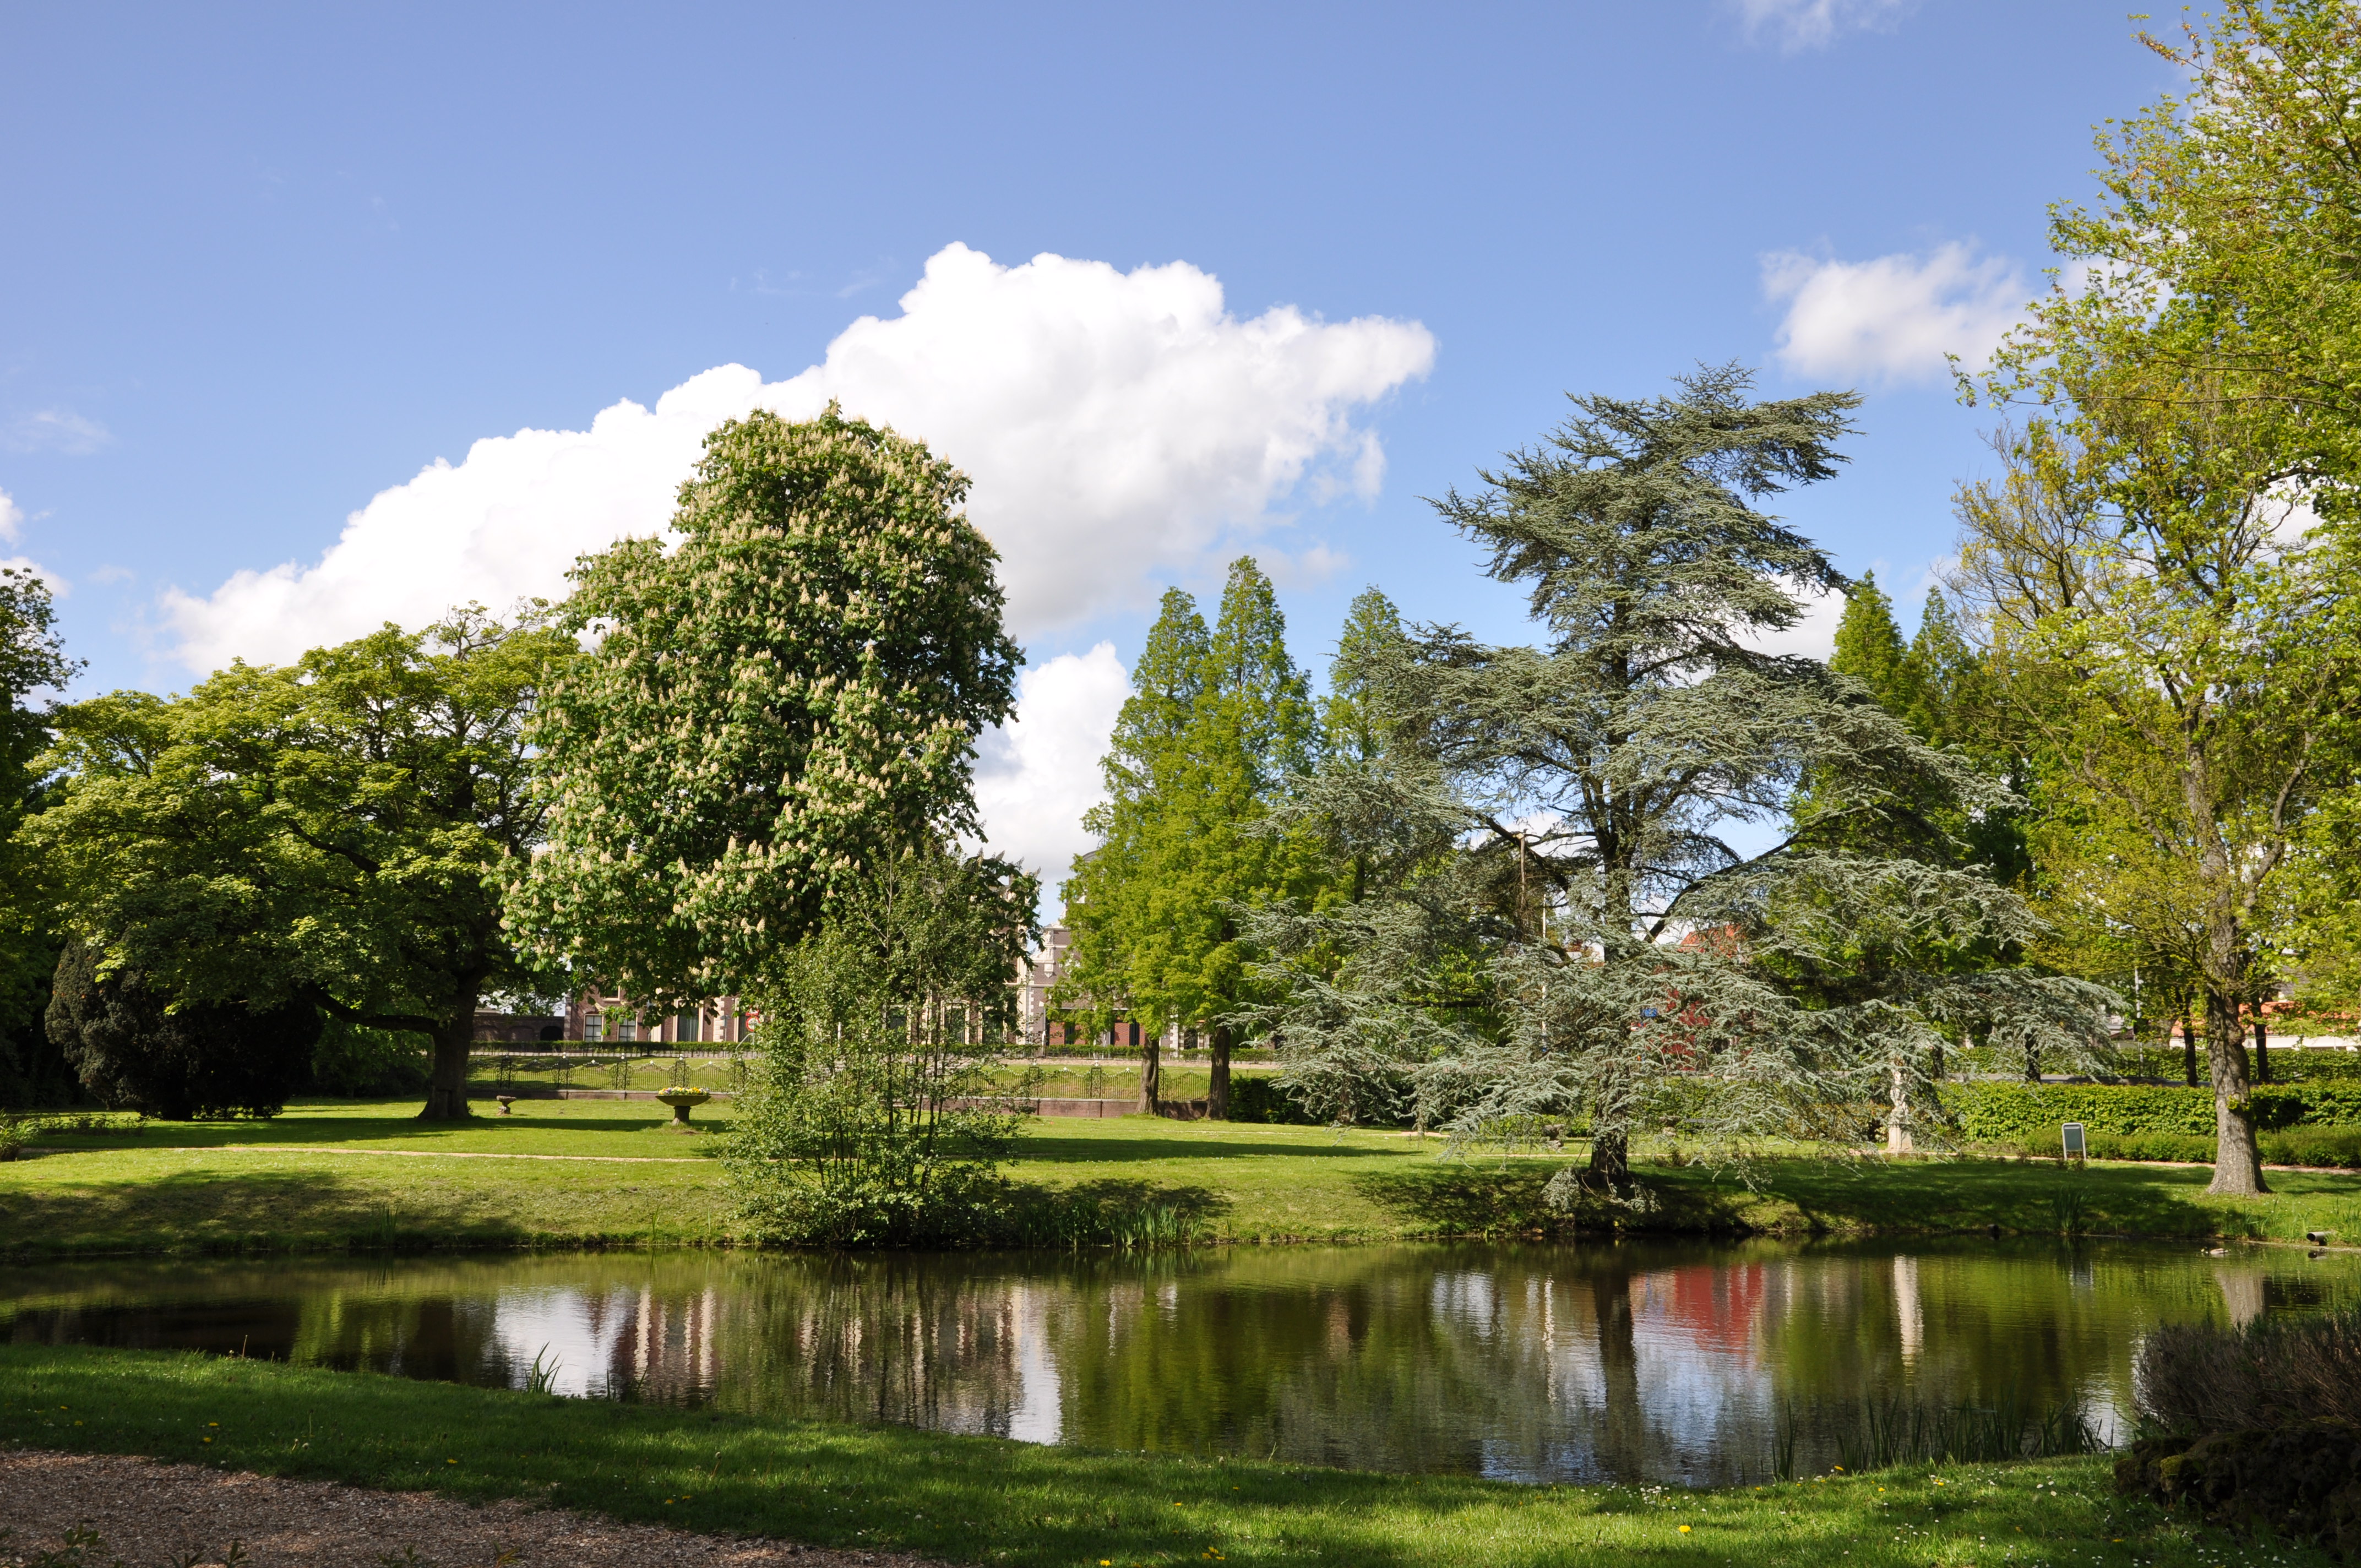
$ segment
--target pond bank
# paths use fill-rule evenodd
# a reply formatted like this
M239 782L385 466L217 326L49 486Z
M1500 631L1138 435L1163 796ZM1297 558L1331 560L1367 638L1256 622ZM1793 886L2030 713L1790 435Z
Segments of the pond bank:
M1048 1448L1006 1441L510 1393L226 1358L0 1345L0 1442L30 1448L115 1453L481 1501L524 1497L614 1519L985 1564L1155 1564L1307 1561L1404 1568L1541 1568L1584 1561L1863 1568L2027 1559L2189 1567L2267 1561L2306 1568L2330 1559L2301 1549L2252 1550L2138 1500L2116 1499L2103 1458L1900 1469L1721 1492L1630 1486L1531 1487L1450 1476L1403 1477L1306 1466Z

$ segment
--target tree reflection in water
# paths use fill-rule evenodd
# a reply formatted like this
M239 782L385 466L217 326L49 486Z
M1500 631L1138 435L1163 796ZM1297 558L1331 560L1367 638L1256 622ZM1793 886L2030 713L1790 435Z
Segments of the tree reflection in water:
M1932 1402L2075 1403L2104 1420L2129 1404L2129 1363L2139 1336L2156 1321L2236 1318L2361 1299L2361 1269L2270 1250L2210 1260L2187 1248L1957 1245L1627 1245L1241 1248L1137 1256L643 1255L342 1263L90 1265L16 1269L0 1277L0 1338L193 1348L521 1387L537 1358L556 1361L556 1391L1150 1451L1233 1454L1391 1470L1473 1472L1522 1479L1743 1483L1767 1475L1779 1411L1791 1402L1902 1395Z

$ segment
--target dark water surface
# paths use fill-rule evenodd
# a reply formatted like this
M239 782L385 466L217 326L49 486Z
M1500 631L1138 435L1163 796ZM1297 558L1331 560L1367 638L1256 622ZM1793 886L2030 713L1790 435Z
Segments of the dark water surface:
M2361 1264L2274 1247L2209 1257L2194 1245L1955 1244L1910 1245L1653 1245L1235 1248L1163 1256L905 1255L850 1259L706 1253L326 1261L188 1261L0 1267L0 1341L198 1349L489 1386L523 1387L537 1358L562 1393L925 1427L1097 1447L1232 1454L1400 1471L1467 1472L1530 1481L1757 1482L1768 1475L1781 1409L1816 1398L1902 1395L1938 1401L2077 1403L2104 1431L2124 1427L2137 1342L2162 1321L2231 1321L2361 1302Z

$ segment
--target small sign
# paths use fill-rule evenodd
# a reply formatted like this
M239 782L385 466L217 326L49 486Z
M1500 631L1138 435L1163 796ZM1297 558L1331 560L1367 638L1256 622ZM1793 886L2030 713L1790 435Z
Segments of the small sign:
M2085 1127L2080 1122L2067 1122L2061 1127L2064 1156L2071 1159L2081 1159L2086 1156Z

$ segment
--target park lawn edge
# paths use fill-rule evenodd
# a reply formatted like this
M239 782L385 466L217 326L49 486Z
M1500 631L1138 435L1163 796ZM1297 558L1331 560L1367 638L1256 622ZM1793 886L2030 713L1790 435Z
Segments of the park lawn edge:
M1740 1172L1646 1150L1639 1163L1657 1202L1648 1213L1598 1205L1569 1223L1546 1204L1544 1187L1572 1155L1454 1151L1380 1135L1129 1118L1045 1127L1007 1168L1014 1180L1050 1190L1086 1183L1123 1190L1128 1201L1191 1205L1198 1244L1357 1244L1553 1236L1864 1238L1988 1235L2302 1242L2309 1232L2361 1242L2361 1173L2273 1173L2274 1197L2208 1199L2203 1168L2084 1165L1973 1155L1845 1158L1764 1157ZM561 1119L418 1132L412 1122L344 1113L290 1117L270 1126L206 1125L166 1135L213 1141L168 1146L102 1135L44 1140L33 1159L0 1166L0 1259L21 1262L77 1257L654 1248L741 1245L723 1168L604 1106L579 1105ZM570 1151L555 1158L485 1158L496 1149ZM633 1151L619 1162L588 1151Z
M1530 1486L1451 1475L1391 1475L1288 1464L1060 1448L898 1428L761 1418L712 1409L562 1398L173 1352L0 1345L0 1443L11 1448L109 1453L484 1502L510 1497L623 1520L841 1547L914 1552L949 1563L1054 1565L1317 1563L1381 1568L1480 1563L1512 1568L1627 1560L1674 1564L2015 1563L2219 1564L2241 1560L2323 1565L2332 1559L2312 1550L2236 1541L2140 1499L2115 1498L2105 1457L1924 1467L1724 1490L1624 1486Z

